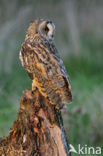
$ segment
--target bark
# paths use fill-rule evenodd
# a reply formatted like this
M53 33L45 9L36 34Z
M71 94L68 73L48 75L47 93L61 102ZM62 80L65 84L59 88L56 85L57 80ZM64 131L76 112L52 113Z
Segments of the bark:
M22 94L24 94L22 98L21 97L20 107L18 111L17 119L14 123L11 129L8 137L0 139L0 156L69 156L69 152L67 143L64 130L61 113L60 110L56 110L54 106L49 103L48 99L42 96L37 89L33 92L31 90L27 90Z

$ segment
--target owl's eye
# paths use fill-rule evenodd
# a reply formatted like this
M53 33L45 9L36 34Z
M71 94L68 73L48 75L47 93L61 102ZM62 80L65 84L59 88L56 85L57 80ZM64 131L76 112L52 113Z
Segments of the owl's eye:
M45 30L47 33L49 30L49 29L46 25Z

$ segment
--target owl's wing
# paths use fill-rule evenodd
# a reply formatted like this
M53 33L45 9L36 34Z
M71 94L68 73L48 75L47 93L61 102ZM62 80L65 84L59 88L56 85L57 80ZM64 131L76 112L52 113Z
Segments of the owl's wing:
M53 44L45 43L45 45L42 41L42 43L36 44L31 45L26 43L23 44L22 47L20 54L20 58L22 62L23 65L29 74L32 79L35 79L37 86L41 91L42 92L46 92L46 95L47 93L50 99L55 100L54 95L55 97L56 93L58 94L57 96L62 99L63 102L67 102L68 103L73 100L72 99L71 88L69 79L62 61L57 50ZM50 94L51 92L55 92L53 94L49 96L49 92Z
M46 44L46 45L48 48L50 53L57 62L60 70L60 74L62 77L62 79L60 79L61 83L63 80L65 84L63 88L64 90L64 96L66 97L67 96L68 98L69 95L69 100L70 100L69 102L67 97L67 100L66 100L68 103L72 101L72 95L71 90L70 79L67 73L63 62L61 58L57 49L54 44Z
M61 74L62 74L64 78L66 78L69 84L70 84L70 80L65 68L64 64L61 58L57 49L54 44L49 44L49 45L48 47L48 43L47 45L49 50L54 59L57 61L60 68Z

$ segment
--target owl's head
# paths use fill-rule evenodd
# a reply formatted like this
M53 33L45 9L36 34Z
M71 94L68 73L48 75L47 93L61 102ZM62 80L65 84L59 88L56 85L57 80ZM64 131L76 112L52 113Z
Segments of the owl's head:
M51 22L53 21L45 20L39 19L41 20L37 20L32 23L28 29L26 37L29 38L27 37L31 38L30 37L32 38L35 37L36 34L38 34L45 39L47 39L49 41L53 41L55 32L55 25Z

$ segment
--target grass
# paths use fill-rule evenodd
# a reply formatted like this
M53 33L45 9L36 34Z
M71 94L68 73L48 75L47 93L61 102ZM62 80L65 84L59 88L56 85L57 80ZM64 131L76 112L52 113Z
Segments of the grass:
M8 134L9 130L13 123L13 122L16 118L16 114L19 107L19 102L22 95L22 91L26 89L26 88L30 88L31 82L29 81L31 81L28 77L26 73L21 67L21 66L16 65L12 71L12 73L8 74L2 73L2 76L0 78L1 83L0 98L0 136L4 136Z
M86 144L92 146L101 146L103 142L103 126L102 122L103 116L103 63L102 59L103 57L102 48L99 43L99 45L95 43L94 46L94 50L93 48L93 44L91 48L91 42L87 44L87 48L86 48L84 43L84 50L83 54L82 54L77 57L73 56L68 60L67 59L65 64L71 79L72 90L73 96L73 100L72 104L68 105L68 113L64 115L64 119L66 131L69 142L73 145L82 144Z

